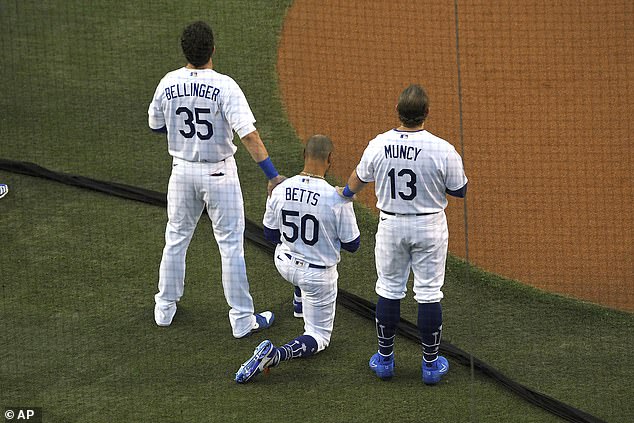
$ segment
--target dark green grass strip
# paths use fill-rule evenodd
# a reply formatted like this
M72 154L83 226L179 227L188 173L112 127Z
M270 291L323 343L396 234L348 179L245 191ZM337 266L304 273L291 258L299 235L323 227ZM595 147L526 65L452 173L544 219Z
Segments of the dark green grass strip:
M591 423L600 423L604 421L553 398L528 388L514 381L486 363L446 341L442 341L440 351L466 366L473 366L479 371L499 383L525 400L570 422ZM0 169L31 176L52 180L69 185L92 190L123 198L165 207L167 205L166 194L127 185L101 181L86 177L54 172L32 163L18 162L0 159ZM374 322L375 304L339 288L337 302L362 317ZM247 219L245 237L272 256L275 248L265 241L260 227ZM400 335L415 342L420 344L420 339L416 325L402 318L398 328Z

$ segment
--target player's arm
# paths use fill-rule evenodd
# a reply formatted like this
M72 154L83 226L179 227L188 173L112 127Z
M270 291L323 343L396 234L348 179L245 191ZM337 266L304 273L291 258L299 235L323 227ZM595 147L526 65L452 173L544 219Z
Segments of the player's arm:
M345 203L334 209L337 223L337 230L338 236L341 241L341 248L349 252L353 253L359 249L360 245L360 232L357 223L352 202L345 202Z
M447 156L445 163L446 171L445 181L446 191L447 194L458 198L465 198L467 191L467 186L468 180L465 174L462 159L454 148Z
M161 106L163 91L161 88L161 84L160 83L156 90L148 109L148 124L150 128L154 133L165 134L167 133L167 129L164 115Z
M254 125L255 119L249 107L246 97L238 85L233 79L229 78L228 90L223 90L223 94L219 100L225 114L225 117L234 131L238 134L242 142L254 161L258 164L269 180L268 185L268 195L270 196L274 187L287 178L280 175L272 163L267 150L258 133Z
M281 233L278 227L277 218L275 211L274 203L275 199L273 196L267 198L266 207L264 216L263 220L263 224L264 236L267 241L275 245L281 243Z
M346 186L342 189L338 189L339 194L346 198L353 199L354 195L361 191L368 183L363 181L359 178L355 169L351 174L349 178Z
M241 137L241 141L255 162L258 164L269 180L268 187L269 196L273 189L286 178L284 176L280 175L272 163L267 150L258 133L257 130L254 130Z
M373 161L374 151L371 141L364 151L360 161L350 175L346 185L340 193L344 198L353 199L355 194L356 194L363 190L368 183L374 181L375 174Z

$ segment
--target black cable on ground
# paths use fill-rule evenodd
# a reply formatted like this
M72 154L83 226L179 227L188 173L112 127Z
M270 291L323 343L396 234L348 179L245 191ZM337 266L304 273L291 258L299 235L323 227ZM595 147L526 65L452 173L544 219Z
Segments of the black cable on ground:
M528 402L568 421L582 423L605 423L603 420L563 403L553 398L533 390L514 381L486 363L446 341L441 341L440 351L454 361L467 366L472 366L476 370L489 377ZM167 207L166 194L124 184L101 181L86 177L51 171L33 163L15 161L0 159L0 170L47 179L73 186L93 190L122 198L129 199L153 205ZM375 305L374 303L339 288L337 301L340 305L373 322L375 318ZM264 239L262 227L248 220L246 222L245 237L265 251L273 255L274 247ZM398 331L399 335L420 344L420 338L417 325L401 318Z

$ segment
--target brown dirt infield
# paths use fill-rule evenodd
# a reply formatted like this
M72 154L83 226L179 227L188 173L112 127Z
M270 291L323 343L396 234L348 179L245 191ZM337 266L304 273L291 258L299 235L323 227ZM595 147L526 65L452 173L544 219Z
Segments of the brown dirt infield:
M634 104L634 3L628 0L543 2L539 0L515 0L507 2L460 1L458 6L463 107L464 161L470 184L467 204L469 259L477 266L540 288L624 310L634 311L634 242L632 237L634 196L632 111ZM411 81L425 86L431 98L431 111L425 128L453 143L461 151L455 13L453 2L297 0L288 11L279 48L278 67L282 96L289 118L302 140L315 133L330 134L337 148L333 172L345 181L369 139L397 124L394 107L399 92ZM463 203L452 200L448 209L451 252L465 257ZM368 192L361 200L374 207L375 198Z

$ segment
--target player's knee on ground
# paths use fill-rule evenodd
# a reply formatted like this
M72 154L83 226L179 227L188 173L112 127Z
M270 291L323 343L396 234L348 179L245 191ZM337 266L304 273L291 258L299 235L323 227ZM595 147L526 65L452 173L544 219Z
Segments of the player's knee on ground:
M315 354L320 352L327 348L329 345L331 334L324 334L326 333L318 334L316 332L305 332L304 335L306 335L310 336L316 340L318 348Z

